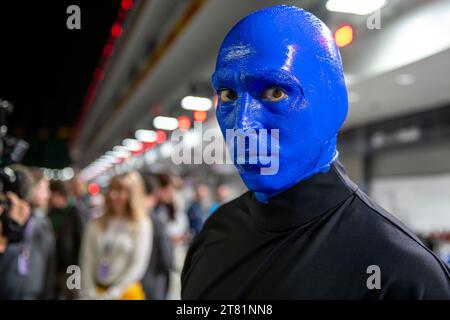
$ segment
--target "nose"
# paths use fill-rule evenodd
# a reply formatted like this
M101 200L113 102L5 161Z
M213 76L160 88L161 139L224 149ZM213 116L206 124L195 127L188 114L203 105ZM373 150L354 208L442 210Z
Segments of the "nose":
M237 101L238 105L235 109L235 122L234 129L240 129L246 131L252 129L257 130L262 128L262 126L258 120L259 116L258 115L262 106L261 105L258 100L253 98L250 94L244 92Z

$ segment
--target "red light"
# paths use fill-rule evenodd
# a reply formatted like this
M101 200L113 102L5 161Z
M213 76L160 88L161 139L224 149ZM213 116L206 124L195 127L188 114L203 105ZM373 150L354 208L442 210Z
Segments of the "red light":
M178 126L181 131L187 131L191 126L191 121L189 117L184 115L179 117L178 118Z
M111 35L115 38L116 38L120 37L123 31L123 30L122 26L118 23L115 23L112 28L111 31Z
M136 156L136 155L140 155L141 154L146 150L146 146L145 144L141 142L140 144L140 148L137 150L131 152L132 154Z
M121 5L122 9L125 10L130 10L133 6L134 5L133 0L122 0Z
M205 111L195 111L193 117L194 117L194 121L199 122L204 122L206 120L207 116L207 112Z
M103 50L103 54L108 57L111 56L111 55L113 51L113 45L111 43L107 43L104 47Z
M354 32L353 28L349 25L343 25L336 30L335 35L335 40L338 47L344 47L350 44L353 40L354 36Z
M142 142L144 146L144 151L153 147L156 145L156 142Z
M167 138L166 132L161 130L157 130L159 131L156 131L156 142L157 144L161 144L165 142Z
M90 183L88 186L88 192L92 195L94 196L95 195L99 193L100 192L100 188L98 184L96 183Z
M99 69L100 68L97 68L94 73L94 81L100 81L103 77L103 70Z

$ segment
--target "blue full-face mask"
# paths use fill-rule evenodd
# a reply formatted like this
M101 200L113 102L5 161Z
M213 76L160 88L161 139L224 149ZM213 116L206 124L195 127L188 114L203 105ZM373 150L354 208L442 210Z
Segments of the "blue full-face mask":
M219 96L216 114L222 132L225 137L228 129L252 132L257 135L267 129L267 151L271 158L279 160L278 169L274 174L262 174L261 169L268 166L267 162L261 161L243 163L238 159L239 151L231 150L234 162L246 186L255 193L259 201L266 202L270 197L319 172L326 172L337 156L336 143L337 133L345 119L348 107L347 94L340 55L331 33L324 23L310 13L293 6L274 6L254 12L235 25L225 38L221 46L212 80L213 85ZM253 155L246 153L247 161ZM260 156L262 149L258 148L257 155ZM244 152L249 152L248 142ZM277 144L269 142L276 139Z

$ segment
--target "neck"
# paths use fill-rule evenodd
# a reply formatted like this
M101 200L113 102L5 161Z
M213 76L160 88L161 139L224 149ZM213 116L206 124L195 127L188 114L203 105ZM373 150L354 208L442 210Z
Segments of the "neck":
M117 209L114 211L114 215L113 216L117 218L121 218L126 217L126 211L123 207L123 209Z

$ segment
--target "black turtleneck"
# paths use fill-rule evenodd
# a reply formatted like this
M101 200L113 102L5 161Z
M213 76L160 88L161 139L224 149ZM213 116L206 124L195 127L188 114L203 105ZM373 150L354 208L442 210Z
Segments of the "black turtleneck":
M182 299L450 299L450 272L444 263L429 250L399 221L375 203L350 180L341 165L336 161L327 173L317 174L263 203L258 202L253 193L248 192L219 208L215 214L208 219L202 231L195 239L187 255L182 275Z

